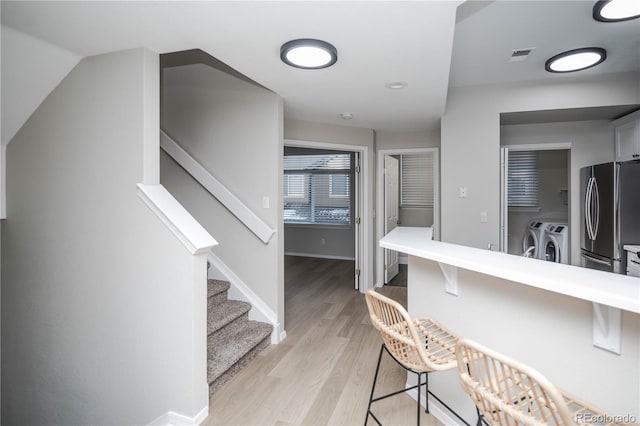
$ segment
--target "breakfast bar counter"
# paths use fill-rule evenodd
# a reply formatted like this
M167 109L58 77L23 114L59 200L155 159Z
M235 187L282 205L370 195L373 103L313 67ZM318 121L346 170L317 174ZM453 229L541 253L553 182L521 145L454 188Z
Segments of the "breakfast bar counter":
M610 273L552 262L548 262L487 250L436 241L432 240L432 228L397 227L379 241L381 247L390 249L455 267L462 268L509 280L516 284L526 285L616 308L640 314L640 279L623 275Z
M407 301L409 315L431 317L462 337L471 339L537 369L558 387L576 395L611 414L640 418L640 279L572 266L435 241L430 228L397 227L379 241L381 247L408 254ZM474 405L462 390L455 370L430 376L430 388L473 425L476 419ZM438 410L438 402L429 400L433 414L444 424L460 424L457 420L448 416L446 410Z

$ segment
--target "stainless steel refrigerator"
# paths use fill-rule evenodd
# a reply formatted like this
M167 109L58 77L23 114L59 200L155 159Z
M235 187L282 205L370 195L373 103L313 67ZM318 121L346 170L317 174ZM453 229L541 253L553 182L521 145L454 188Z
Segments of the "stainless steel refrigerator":
M622 249L625 244L640 244L640 161L619 163L607 163L581 168L581 221L582 225L581 240L581 250L582 266L589 268L625 274L626 252Z

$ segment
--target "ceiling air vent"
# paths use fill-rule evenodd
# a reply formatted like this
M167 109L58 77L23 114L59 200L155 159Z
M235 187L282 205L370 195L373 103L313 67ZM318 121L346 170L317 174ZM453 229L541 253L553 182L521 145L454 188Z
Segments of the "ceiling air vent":
M516 49L512 50L512 53L509 62L521 62L526 60L535 48L536 47L531 47L533 48Z

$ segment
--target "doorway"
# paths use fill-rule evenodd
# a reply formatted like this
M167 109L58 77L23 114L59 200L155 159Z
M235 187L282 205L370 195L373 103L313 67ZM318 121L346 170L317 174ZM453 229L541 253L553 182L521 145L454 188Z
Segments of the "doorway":
M416 149L386 149L378 151L377 178L377 211L383 213L376 216L377 235L381 238L397 226L428 227L433 227L434 240L439 238L439 148L418 148ZM377 282L381 285L389 283L407 265L407 255L377 247Z
M570 263L570 181L570 144L560 144L548 145L541 145L511 146L501 148L501 201L500 250L506 253L562 263ZM551 256L545 249L546 242L557 229L559 233L553 234L556 239L561 238L564 244L561 256Z
M285 254L353 261L353 289L364 292L371 288L369 268L371 264L370 233L367 228L371 222L369 216L371 211L368 194L366 190L369 180L366 173L368 165L368 147L298 140L285 140L285 165L283 184L283 198L285 230ZM287 165L286 155L326 156L303 161L293 168ZM301 250L296 247L297 242L301 242L312 248ZM343 163L345 157L349 158L349 171L345 170ZM306 208L300 204L295 201L305 201Z

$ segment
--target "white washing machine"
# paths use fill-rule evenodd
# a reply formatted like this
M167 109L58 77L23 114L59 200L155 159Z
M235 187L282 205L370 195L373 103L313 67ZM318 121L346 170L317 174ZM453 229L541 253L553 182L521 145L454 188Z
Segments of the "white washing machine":
M523 240L523 253L526 253L533 246L533 250L530 257L537 259L544 259L544 251L543 244L546 233L547 223L536 219L533 219L527 226Z
M568 264L569 252L569 244L568 225L565 223L552 223L547 226L543 247L542 259L558 263Z

